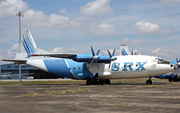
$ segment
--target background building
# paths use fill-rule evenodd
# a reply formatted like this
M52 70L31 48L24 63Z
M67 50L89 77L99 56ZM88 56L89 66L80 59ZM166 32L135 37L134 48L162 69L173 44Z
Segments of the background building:
M30 75L27 75L23 76L22 80L23 79L27 79L29 77L33 77L35 79L52 79L63 78L63 77L58 75L49 73L38 69L27 65L21 65L21 68L22 74L25 73L30 73ZM12 64L7 64L1 65L1 73L6 73L11 72L11 74L19 74L19 68L18 64L16 64L10 63ZM11 79L19 79L19 75L15 76L11 76ZM5 77L3 77L3 79L8 79Z

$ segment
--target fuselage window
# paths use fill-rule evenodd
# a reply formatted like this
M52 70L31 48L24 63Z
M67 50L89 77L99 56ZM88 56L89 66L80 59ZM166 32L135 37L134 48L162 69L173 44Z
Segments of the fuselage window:
M75 66L74 69L75 71Z

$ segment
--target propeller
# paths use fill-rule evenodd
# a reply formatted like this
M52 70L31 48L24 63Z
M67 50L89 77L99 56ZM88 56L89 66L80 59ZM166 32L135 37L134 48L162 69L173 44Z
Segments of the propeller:
M97 63L97 61L100 57L98 55L100 51L99 49L96 54L95 54L93 49L91 45L92 57L92 62L91 60L90 67L92 65L95 60L98 70L99 68L99 67Z
M114 57L115 53L115 48L113 52L111 56L111 53L108 51L110 50L107 50L110 58L110 62L109 67L109 69L111 65L111 61L113 61L117 59L118 58ZM116 68L116 64L114 62L114 64Z
M131 55L134 55L133 50L132 48Z
M177 68L180 68L180 58L179 61L176 57L177 64L175 64L179 67Z

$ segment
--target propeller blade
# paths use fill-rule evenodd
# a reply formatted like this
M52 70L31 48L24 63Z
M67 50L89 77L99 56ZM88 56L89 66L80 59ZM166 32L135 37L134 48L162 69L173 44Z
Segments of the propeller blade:
M114 63L115 68L116 66L116 64Z
M90 64L90 66L93 64L94 60L95 59L93 59Z
M94 57L95 55L94 51L91 45L91 50Z
M133 53L133 49L132 48L131 55L135 55Z
M111 58L112 57L110 52L108 51L110 50L107 50L110 57Z
M177 63L179 63L178 59L176 58Z
M111 63L110 61L109 68L110 70L111 64Z
M99 67L97 61L96 62L97 67L99 70Z
M115 54L115 48L112 55L113 57Z
M99 54L100 50L98 50L96 54L97 56Z

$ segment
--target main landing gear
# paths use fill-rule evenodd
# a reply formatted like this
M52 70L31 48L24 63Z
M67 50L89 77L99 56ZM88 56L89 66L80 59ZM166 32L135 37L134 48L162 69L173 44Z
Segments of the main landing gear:
M93 79L89 79L86 81L86 85L92 85L105 84L110 84L110 80L108 79L99 79L91 78Z
M146 84L151 85L152 83L151 77L149 77L149 78L146 82Z

